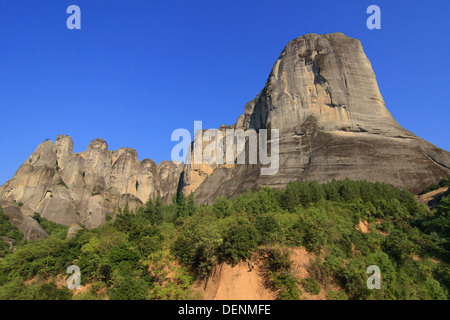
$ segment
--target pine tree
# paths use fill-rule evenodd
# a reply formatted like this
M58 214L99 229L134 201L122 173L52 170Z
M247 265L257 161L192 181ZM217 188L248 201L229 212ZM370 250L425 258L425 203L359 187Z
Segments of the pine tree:
M187 208L187 204L186 195L185 197L184 193L180 193L177 198L177 218L183 218L188 216Z
M187 202L187 212L188 216L193 216L197 211L197 206L195 204L194 200L194 196L192 192L191 193L188 197Z
M153 205L153 219L154 223L158 225L162 223L164 219L163 208L161 197L158 195Z

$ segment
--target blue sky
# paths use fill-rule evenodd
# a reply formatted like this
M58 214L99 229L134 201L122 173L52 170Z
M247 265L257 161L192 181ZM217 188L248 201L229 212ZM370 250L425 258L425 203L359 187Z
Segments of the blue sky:
M99 137L106 140L111 151L121 147L136 148L140 159L151 158L157 162L170 159L171 150L176 143L170 141L172 131L178 128L193 130L194 120L203 120L203 128L216 128L223 123L232 124L243 111L245 103L254 98L263 87L273 64L288 41L305 34L341 32L360 40L376 74L380 89L389 110L402 126L443 149L450 150L449 127L450 22L450 0L420 1L348 0L344 1L188 0L181 1L121 0L0 0L0 107L1 123L0 148L0 185L9 179L41 142L48 138L54 141L58 134L68 134L74 139L76 153L86 149L90 141ZM381 30L366 29L366 9L371 3L381 7ZM67 30L67 7L73 3L81 8L81 30Z

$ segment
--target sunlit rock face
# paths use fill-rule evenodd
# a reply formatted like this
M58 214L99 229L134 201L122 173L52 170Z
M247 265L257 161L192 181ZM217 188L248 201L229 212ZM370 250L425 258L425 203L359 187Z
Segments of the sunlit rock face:
M244 112L238 119L233 128L252 129L279 129L280 163L278 174L262 177L259 165L219 166L213 170L203 170L197 176L188 165L185 171L187 177L195 176L195 184L190 184L189 178L184 182L184 190L194 192L197 202L211 202L219 195L233 196L262 185L274 187L284 187L289 181L296 180L327 182L333 179L356 179L387 182L416 192L450 174L450 156L448 152L438 148L402 128L387 110L370 63L359 40L350 38L340 33L323 35L309 34L289 42L274 65L264 88L255 99L246 104Z
M127 148L121 148L116 151L109 151L106 141L99 139L94 139L89 145L86 151L79 153L73 153L73 141L69 136L59 135L54 143L49 140L42 143L17 171L13 178L0 188L0 194L2 199L21 203L21 211L28 216L38 213L46 219L66 225L80 224L90 228L96 227L106 222L106 216L113 213L118 208L128 205L131 209L135 209L144 204L148 199L156 199L159 195L164 203L170 202L172 196L176 194L181 173L183 169L182 164L165 161L158 165L150 159L139 161L137 152L133 149Z
M260 186L282 188L292 180L327 182L333 179L349 179L386 182L416 192L450 174L450 154L402 128L388 111L379 90L375 75L359 41L338 33L324 35L308 34L289 42L275 63L264 88L256 97L245 105L244 112L232 126L220 126L219 131L225 135L227 129L248 131L252 129L260 133L262 129L279 129L279 166L276 175L261 175L261 164L213 163L178 163L165 160L158 165L150 159L139 160L136 150L125 147L111 152L103 139L94 139L85 151L74 154L72 138L64 135L58 136L55 142L44 141L22 165L11 180L0 187L0 199L5 209L31 238L46 237L45 231L28 218L37 213L49 220L70 226L83 225L91 229L106 222L106 216L127 205L134 210L149 200L160 196L165 204L178 192L193 193L197 203L212 202L219 196L233 197ZM248 159L249 151L248 145L245 151ZM200 150L206 151L206 144ZM238 157L237 150L232 156ZM405 96L405 106L409 100Z

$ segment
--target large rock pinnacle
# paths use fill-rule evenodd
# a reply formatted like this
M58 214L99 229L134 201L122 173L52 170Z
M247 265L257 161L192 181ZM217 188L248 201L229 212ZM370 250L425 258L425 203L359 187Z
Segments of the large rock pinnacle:
M380 133L393 136L404 132L394 119L386 108L378 87L375 76L370 63L363 51L360 41L346 36L340 33L323 35L309 34L291 41L287 45L273 67L266 85L258 97L253 108L246 110L252 114L249 126L256 129L269 127L287 131L299 128L300 124L310 115L315 116L321 129L325 131L343 131Z
M262 185L274 187L284 187L289 181L296 180L327 182L333 179L354 179L386 182L416 192L450 174L450 156L448 152L434 146L401 127L387 110L370 63L363 50L359 40L350 38L341 33L323 35L307 34L288 43L275 63L264 88L254 99L245 105L244 112L233 127L244 129L278 129L280 133L280 165L278 173L272 176L261 176L259 166L250 165L220 166L212 170L200 170L190 165L185 167L184 191L188 193L193 191L197 202L211 202L219 195L233 196Z

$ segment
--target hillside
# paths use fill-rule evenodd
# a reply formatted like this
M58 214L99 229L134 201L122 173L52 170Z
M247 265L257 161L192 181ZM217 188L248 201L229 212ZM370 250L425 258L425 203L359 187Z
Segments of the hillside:
M2 241L0 267L0 299L202 299L265 299L270 297L276 299L449 299L450 282L449 256L450 197L445 195L434 209L418 203L412 194L387 184L344 180L325 184L298 182L289 183L286 189L279 190L268 188L248 192L230 200L219 198L211 205L196 206L192 197L181 197L170 205L150 201L132 213L127 206L120 210L106 224L91 230L84 228L67 238L68 227L56 224L38 216L34 218L49 235L46 239L25 241L17 228L11 225L5 215L1 215L1 235L10 238L9 243ZM65 272L68 266L74 264L80 267L82 289L76 292L64 288ZM376 264L381 270L382 285L380 290L368 290L366 267Z

